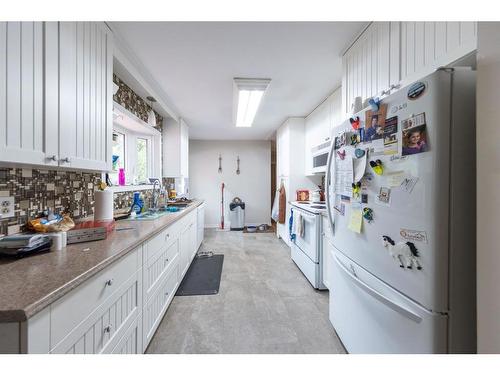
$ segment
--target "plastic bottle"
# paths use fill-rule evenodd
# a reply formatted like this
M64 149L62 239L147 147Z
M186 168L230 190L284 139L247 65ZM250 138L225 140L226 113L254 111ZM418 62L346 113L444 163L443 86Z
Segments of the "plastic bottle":
M130 211L133 212L137 213L135 214L140 214L142 210L144 204L142 199L140 197L140 192L134 192L133 203L132 203Z
M119 168L118 181L118 182L120 186L124 186L125 184L125 173L124 168Z

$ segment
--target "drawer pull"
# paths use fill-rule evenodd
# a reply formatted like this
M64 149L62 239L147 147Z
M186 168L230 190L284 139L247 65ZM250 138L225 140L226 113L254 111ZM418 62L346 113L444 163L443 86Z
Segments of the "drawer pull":
M106 281L105 284L107 286L111 286L113 283L113 279L110 279Z
M113 325L108 325L108 326L104 328L104 333L110 333L112 326Z

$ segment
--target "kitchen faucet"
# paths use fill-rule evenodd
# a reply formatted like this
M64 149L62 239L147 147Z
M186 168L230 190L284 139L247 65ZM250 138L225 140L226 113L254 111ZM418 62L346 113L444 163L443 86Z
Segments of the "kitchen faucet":
M159 179L155 179L154 183L153 183L152 202L150 209L150 211L156 212L159 210L158 203L158 196L159 194L161 189L159 188L161 187ZM158 185L158 189L156 189L157 183Z

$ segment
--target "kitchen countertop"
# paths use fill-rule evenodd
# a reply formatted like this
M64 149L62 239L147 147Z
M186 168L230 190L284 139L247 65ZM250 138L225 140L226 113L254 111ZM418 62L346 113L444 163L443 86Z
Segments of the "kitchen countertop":
M146 240L178 220L203 203L203 200L194 200L185 209L179 212L166 215L154 220L121 220L116 222L116 228L132 227L132 230L114 231L104 240L74 244L69 245L61 251L54 251L34 255L19 259L0 258L0 322L20 322L28 319L118 259L122 257Z

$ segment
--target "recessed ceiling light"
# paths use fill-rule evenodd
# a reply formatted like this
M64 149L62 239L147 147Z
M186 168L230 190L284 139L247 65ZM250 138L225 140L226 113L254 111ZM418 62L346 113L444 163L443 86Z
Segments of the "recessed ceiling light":
M272 79L234 78L234 96L233 121L237 127L251 127L263 96L271 80Z

